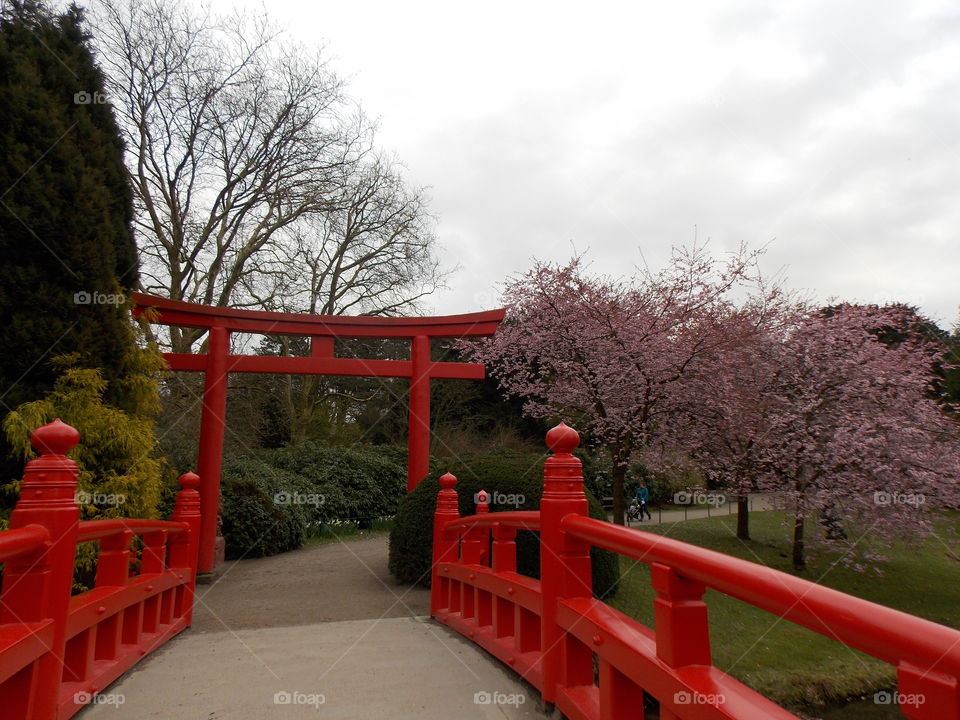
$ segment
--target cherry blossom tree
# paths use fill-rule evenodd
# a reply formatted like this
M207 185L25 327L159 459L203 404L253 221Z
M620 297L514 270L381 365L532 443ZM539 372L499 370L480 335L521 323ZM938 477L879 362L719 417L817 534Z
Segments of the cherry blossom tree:
M790 321L773 325L747 345L716 355L710 376L688 378L688 394L699 397L697 408L689 409L672 440L686 447L706 468L741 493L751 488L782 492L792 525L793 563L797 569L805 567L808 540L844 551L844 559L853 563L874 556L892 537L921 536L932 531L931 510L956 505L960 496L960 427L944 411L935 391L945 346L918 327L912 308L839 305L823 310L809 310ZM812 538L806 537L811 526L818 530Z
M688 373L683 382L685 401L667 433L661 434L659 447L648 453L648 462L670 471L670 460L678 456L692 458L705 476L709 487L724 489L737 497L737 537L749 540L749 493L759 491L759 482L766 470L765 449L776 426L772 419L780 413L783 399L778 392L780 376L782 347L786 332L801 316L804 307L785 296L782 302L767 308L759 324L738 333L740 343L725 345L702 364L699 372Z
M811 311L784 343L777 393L783 402L762 454L768 470L760 483L767 488L785 491L793 513L793 563L799 569L805 565L805 521L811 517L827 521L826 531L817 539L845 546L849 557L871 557L873 546L903 535L923 535L932 531L930 512L939 507L957 505L960 476L960 429L930 393L936 382L934 367L944 352L941 345L917 333L892 346L879 341L879 329L903 326L903 308L880 309L846 305L829 312Z
M477 361L484 362L507 394L525 399L524 412L533 417L564 417L576 423L594 445L606 449L613 462L612 480L614 521L623 524L625 471L632 454L651 445L658 433L670 432L670 423L685 402L681 380L723 349L743 342L742 335L755 332L770 301L780 293L759 283L756 262L758 253L743 249L723 260L709 256L703 247L675 250L668 268L656 274L648 271L626 280L590 276L579 256L563 266L539 263L526 273L508 281L503 297L509 313L495 336L462 343L462 348ZM746 286L754 288L751 301L739 308L732 300L735 291Z

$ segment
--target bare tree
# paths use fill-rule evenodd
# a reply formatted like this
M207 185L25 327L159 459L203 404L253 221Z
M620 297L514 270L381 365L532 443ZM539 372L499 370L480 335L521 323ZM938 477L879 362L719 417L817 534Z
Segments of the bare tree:
M417 301L434 290L445 276L434 255L435 240L432 217L428 213L422 191L407 188L396 160L378 154L356 164L351 175L343 180L341 197L331 211L313 214L297 227L293 268L297 271L288 275L282 292L273 291L262 300L265 305L276 303L278 309L305 309L312 313L329 314L360 312L371 314L392 314L416 307Z
M283 307L290 310L393 312L433 289L442 276L432 255L435 242L421 192L407 190L396 166L373 153L373 127L345 95L343 85L318 54L285 40L263 16L216 17L173 0L99 0L91 16L112 102L126 136L129 170L135 193L144 290L177 299L223 306ZM203 335L203 330L171 328L170 345L176 352L190 352Z
M335 314L354 312L389 314L416 307L417 300L432 291L443 275L432 252L435 240L422 192L408 189L402 179L396 161L383 156L375 156L356 165L353 177L344 180L342 197L336 208L326 213L312 215L297 227L295 255L286 276L276 275L269 279L282 282L283 286L266 286L262 295L257 287L248 287L249 296L259 298L264 307L280 310L306 310L312 313ZM353 384L345 378L299 377L286 376L283 380L292 442L305 438L318 417L342 407L345 398L360 404L377 395L364 392L355 395L343 389ZM292 354L291 344L281 339L276 350L281 354ZM253 279L262 283L265 279L259 275Z

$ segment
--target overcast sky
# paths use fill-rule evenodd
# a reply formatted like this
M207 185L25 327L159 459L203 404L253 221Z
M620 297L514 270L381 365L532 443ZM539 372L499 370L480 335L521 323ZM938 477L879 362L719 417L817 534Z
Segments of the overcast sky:
M380 124L379 144L399 154L413 183L429 186L445 263L463 267L429 309L441 314L495 308L500 282L539 259L560 261L586 249L596 272L625 273L643 261L660 268L671 246L708 238L718 254L743 242L770 246L762 265L769 275L785 267L791 287L811 290L817 298L917 304L945 327L957 321L960 232L960 8L956 2L807 2L601 3L317 2L269 0L269 14L301 41L324 45L336 71L349 80L350 92ZM217 0L218 10L244 0Z

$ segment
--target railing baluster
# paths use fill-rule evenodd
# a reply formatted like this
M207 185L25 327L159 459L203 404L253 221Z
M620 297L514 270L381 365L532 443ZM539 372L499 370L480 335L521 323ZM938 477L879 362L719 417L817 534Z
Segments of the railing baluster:
M157 532L145 533L142 535L143 545L144 545L141 558L141 575L162 573L165 568L166 543L168 533L162 530Z
M702 598L706 588L704 584L683 578L671 567L658 563L651 563L651 584L656 593L654 608L657 656L673 669L689 665L712 665L710 646L707 607ZM676 720L680 717L671 710L661 706L661 720Z
M492 548L492 569L496 572L516 572L516 536L517 532L515 528L494 524L492 532L493 539Z
M654 604L657 656L673 668L677 668L687 665L711 665L711 658L707 606L701 599L706 589L704 584L685 579L672 568L659 563L651 563L651 584L656 593Z
M495 573L516 572L516 528L495 524L492 529L492 568ZM493 600L493 619L494 637L499 638L509 637L515 633L515 604L508 599L496 596Z
M461 554L461 561L465 564L486 564L485 560L489 546L489 529L485 527L473 527L465 531ZM487 501L487 493L481 490L478 494L476 509L476 515L484 515L489 513L489 507Z
M131 553L130 544L133 536L132 532L127 531L110 536L99 541L100 547L98 556L95 583L95 587L114 586L122 586L126 585L129 575Z
M644 720L645 716L644 701L644 694L642 689L619 671L605 659L600 658L599 665L600 717L606 720Z

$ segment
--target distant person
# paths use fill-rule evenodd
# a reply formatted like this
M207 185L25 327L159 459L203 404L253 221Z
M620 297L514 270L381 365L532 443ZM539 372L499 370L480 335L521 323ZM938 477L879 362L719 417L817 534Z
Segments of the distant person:
M640 521L643 522L643 515L646 514L648 518L652 520L652 517L647 506L649 497L649 490L642 481L636 490L634 499L638 506L639 511L638 516Z

